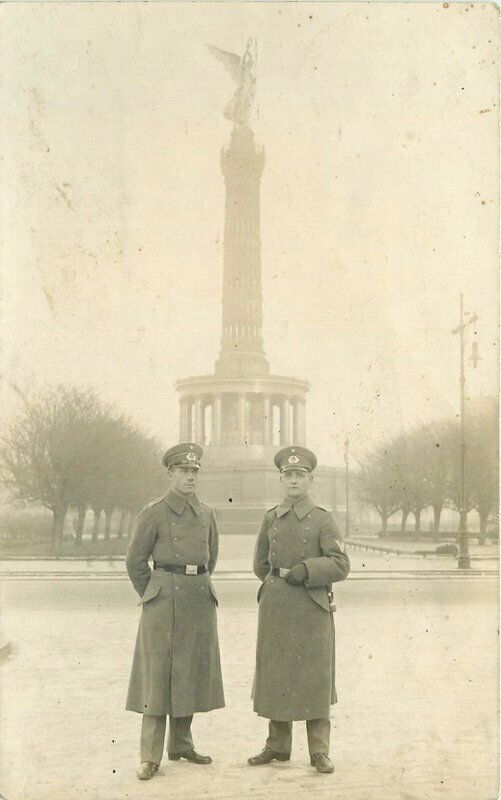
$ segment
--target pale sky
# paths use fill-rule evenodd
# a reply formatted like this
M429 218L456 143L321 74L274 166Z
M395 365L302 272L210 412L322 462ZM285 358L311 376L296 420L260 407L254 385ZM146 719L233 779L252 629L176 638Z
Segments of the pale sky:
M232 131L221 110L235 89L229 76L206 48L206 42L242 54L249 36L258 39L257 98L251 124L267 155L261 190L261 219L265 349L273 372L307 379L312 384L307 404L307 441L324 464L340 464L346 433L356 453L405 426L458 411L458 340L450 332L458 322L460 290L464 292L466 308L480 314L477 334L482 360L475 371L468 365L468 391L472 395L497 392L498 246L498 10L492 4L442 3L137 3L7 4L0 5L1 184L3 416L16 408L13 381L26 390L57 382L92 385L168 445L178 440L177 378L213 372L221 334L224 190L218 153Z

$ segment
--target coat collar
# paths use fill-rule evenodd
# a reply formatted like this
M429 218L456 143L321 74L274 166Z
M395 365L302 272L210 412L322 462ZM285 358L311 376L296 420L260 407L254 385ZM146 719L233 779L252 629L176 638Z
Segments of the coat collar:
M293 508L298 519L302 519L312 510L317 506L307 494L298 502L294 504L290 498L286 497L276 510L277 517L281 517L287 513Z
M202 512L200 502L195 494L192 494L185 498L170 489L165 496L164 499L170 508L178 515L182 515L187 505L191 507L196 516L200 516Z

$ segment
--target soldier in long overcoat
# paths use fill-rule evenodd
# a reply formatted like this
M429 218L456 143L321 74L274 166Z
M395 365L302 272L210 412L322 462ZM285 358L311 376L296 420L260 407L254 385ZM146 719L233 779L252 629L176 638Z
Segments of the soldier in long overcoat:
M195 752L191 731L192 714L224 707L224 702L216 619L217 598L211 579L218 555L218 531L214 512L197 498L194 490L203 449L195 443L181 443L166 452L162 460L168 471L170 486L165 496L142 509L126 557L127 572L140 598L142 609L127 697L127 709L142 714L141 741L141 763L137 773L138 779L147 780L157 773L163 752L167 714L169 718L168 754L171 761L183 758L198 764L211 763L211 758Z
M330 723L330 706L337 701L334 677L335 658L332 583L347 578L350 567L338 526L332 514L315 503L308 495L317 461L315 455L304 447L292 446L280 450L275 457L275 464L280 470L285 497L282 503L266 512L257 539L254 557L254 571L263 583L258 591L259 609L255 677L253 689L254 709L259 715L269 719L269 733L264 750L248 761L253 766L267 764L274 760L290 760L293 721L305 719L311 764L320 772L332 772L334 767L329 757Z

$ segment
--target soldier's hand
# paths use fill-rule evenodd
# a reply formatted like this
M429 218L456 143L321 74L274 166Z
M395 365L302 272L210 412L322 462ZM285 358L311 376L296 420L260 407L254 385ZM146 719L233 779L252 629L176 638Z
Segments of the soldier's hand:
M304 563L300 563L292 567L285 580L289 583L293 585L299 585L303 584L308 577L308 573L306 565Z

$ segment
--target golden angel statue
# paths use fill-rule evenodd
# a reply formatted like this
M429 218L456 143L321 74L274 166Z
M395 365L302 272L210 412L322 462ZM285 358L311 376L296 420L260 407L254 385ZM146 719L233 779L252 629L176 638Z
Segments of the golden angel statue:
M247 124L255 92L256 78L252 71L255 61L251 54L252 39L248 39L246 50L242 58L236 54L225 51L213 45L208 45L210 52L223 63L225 67L237 84L237 88L233 96L225 105L223 111L224 117L240 125Z

